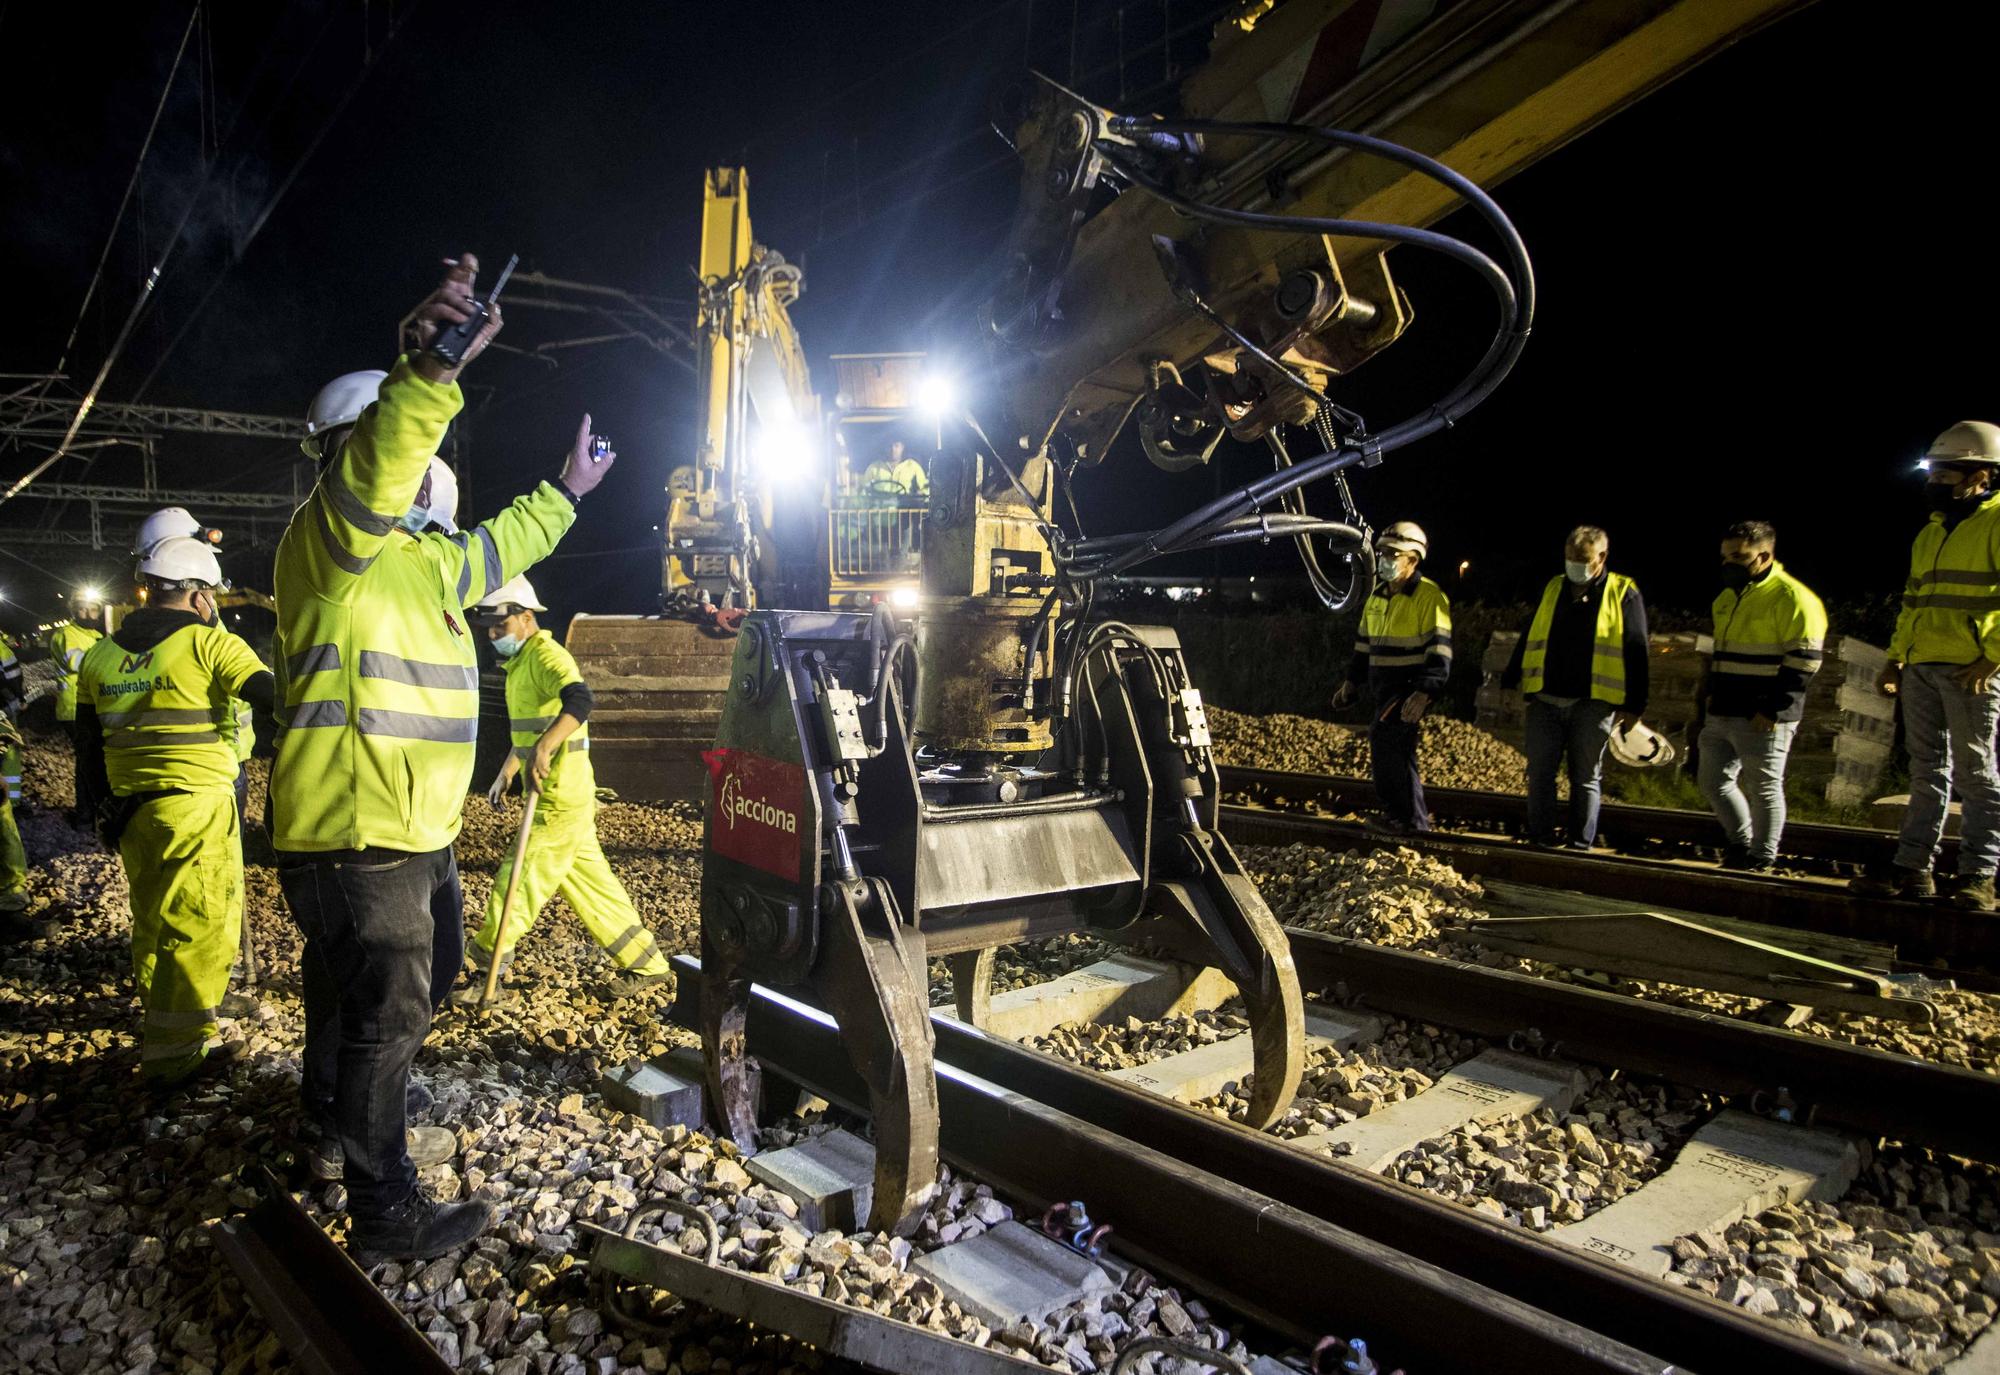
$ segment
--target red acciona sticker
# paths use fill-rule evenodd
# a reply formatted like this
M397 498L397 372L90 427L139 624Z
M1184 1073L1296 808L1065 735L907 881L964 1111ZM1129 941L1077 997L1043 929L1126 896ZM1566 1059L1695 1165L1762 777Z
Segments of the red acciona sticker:
M702 755L711 775L710 848L718 854L794 882L802 880L800 828L807 823L807 778L804 766L722 746Z

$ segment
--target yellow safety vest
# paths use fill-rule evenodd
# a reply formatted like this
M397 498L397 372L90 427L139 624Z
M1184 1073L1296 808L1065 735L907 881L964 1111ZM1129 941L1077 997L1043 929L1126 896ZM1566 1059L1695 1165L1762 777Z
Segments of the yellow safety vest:
M55 668L57 684L56 714L58 721L74 721L78 698L76 676L86 652L103 637L100 631L66 621L51 629L46 636L47 648Z
M1714 639L1711 673L1743 679L1775 680L1783 668L1810 675L1819 669L1829 624L1823 604L1817 595L1775 561L1766 577L1740 591L1724 590L1713 603Z
M576 518L571 500L547 482L471 532L411 536L398 525L463 398L457 384L432 384L401 359L280 540L275 571L283 693L279 713L282 728L273 778L274 846L281 851L316 852L373 847L420 854L443 848L455 839L473 769L478 710L476 656L464 609L547 556Z
M885 486L894 485L902 494L919 496L928 494L928 476L923 466L915 460L907 457L893 464L887 460L878 460L868 465L863 474L863 491L869 491L879 484Z
M524 766L535 744L562 714L561 693L564 686L584 681L574 659L547 630L538 630L504 666L506 695L512 744ZM588 723L572 734L552 761L551 770L543 786L542 807L566 807L593 804L595 796L594 770L589 756Z
M1607 571L1595 622L1590 697L1617 706L1626 702L1623 602L1634 586L1634 581L1627 576ZM1542 692L1549 637L1559 599L1568 583L1567 577L1558 575L1547 585L1529 630L1523 653L1521 691L1529 696Z
M1421 577L1412 592L1385 596L1376 591L1366 601L1356 650L1367 657L1371 677L1385 673L1398 677L1416 678L1429 661L1439 662L1446 673L1452 660L1451 621L1448 598L1434 581Z
M232 700L252 677L267 670L247 642L219 626L189 625L174 631L149 649L129 652L113 638L102 638L85 654L77 676L79 700L96 712L104 743L106 771L113 792L119 795L173 789L197 791L233 788L238 770L233 744L225 733L236 716Z
M1910 574L1889 653L1891 660L1908 663L1969 664L1983 657L2000 661L2000 493L1983 500L1976 510L1947 532L1942 514L1933 514L1912 543Z

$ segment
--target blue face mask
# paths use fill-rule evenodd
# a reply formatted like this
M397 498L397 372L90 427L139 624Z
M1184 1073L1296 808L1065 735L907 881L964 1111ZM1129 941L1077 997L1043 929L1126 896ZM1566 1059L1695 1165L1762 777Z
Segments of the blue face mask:
M431 522L430 512L423 506L412 506L399 520L398 524L411 535L421 535Z
M513 657L521 649L523 641L517 637L510 635L502 635L491 640L490 644L501 658L506 659Z

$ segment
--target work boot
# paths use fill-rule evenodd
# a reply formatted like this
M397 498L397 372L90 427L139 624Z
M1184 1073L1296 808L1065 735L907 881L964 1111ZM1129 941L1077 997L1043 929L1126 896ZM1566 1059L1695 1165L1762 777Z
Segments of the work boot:
M674 987L674 972L669 968L650 974L633 971L627 971L620 976L607 981L604 987L604 995L608 1000L617 1001L659 987L671 992Z
M416 1126L406 1130L406 1146L415 1167L419 1170L448 1162L457 1155L457 1142L452 1132L437 1126ZM338 1137L320 1136L306 1146L306 1158L309 1171L318 1182L338 1182L344 1179L344 1149Z
M356 1263L366 1270L388 1260L427 1260L464 1246L482 1234L492 1222L493 1210L483 1199L459 1203L440 1203L419 1187L406 1201L371 1216L354 1216L348 1245Z
M1893 864L1874 869L1850 881L1850 891L1865 895L1914 899L1936 896L1936 883L1929 869L1916 869Z
M224 994L217 1008L219 1016L236 1019L256 1017L262 1012L264 1006L261 1000L253 994L237 991L231 991Z
M1747 846L1734 844L1725 844L1719 866L1725 870L1742 870L1749 866L1749 850Z
M224 1041L209 1049L183 1071L173 1077L141 1075L147 1090L158 1097L175 1094L218 1078L238 1063L244 1047L241 1041Z
M2000 905L2000 898L1996 898L1995 879L1991 876L1976 877L1961 876L1953 887L1950 899L1954 906L1982 912L1994 912Z

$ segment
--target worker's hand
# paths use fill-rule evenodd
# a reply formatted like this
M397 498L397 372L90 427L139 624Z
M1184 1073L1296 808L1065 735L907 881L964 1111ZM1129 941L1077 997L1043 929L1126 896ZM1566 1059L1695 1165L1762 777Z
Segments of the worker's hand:
M1336 690L1331 699L1330 705L1337 710L1345 709L1352 706L1358 698L1358 692L1355 685L1352 681L1343 681Z
M454 381L460 371L483 351L503 326L502 313L497 301L490 309L488 320L465 351L458 367L448 367L425 351L441 329L471 318L478 262L476 255L465 253L455 260L445 259L446 274L440 286L419 304L407 320L407 341L414 370L434 382Z
M1759 733L1772 733L1775 729L1775 718L1759 712L1750 719L1753 730Z
M1996 676L2000 676L2000 662L1983 658L1956 671L1954 676L1958 684L1967 691L1975 695L1983 695L1992 690Z
M533 748L527 767L528 771L529 787L536 791L542 789L551 770L555 754L562 746L558 744L552 745L546 736L538 740Z
M1878 677L1876 685L1881 693L1887 696L1896 696L1899 691L1903 665L1895 661L1888 661Z
M487 792L487 798L492 807L499 810L503 805L503 800L511 784L515 771L512 767L513 756L509 755L509 766L504 766L496 775Z
M593 458L590 453L592 433L590 416L587 412L581 420L574 445L565 460L560 481L574 497L581 498L594 491L615 461L616 451L609 452L601 459Z
M1429 695L1421 691L1413 691L1404 700L1401 707L1400 718L1404 723L1414 724L1419 721L1432 701Z

